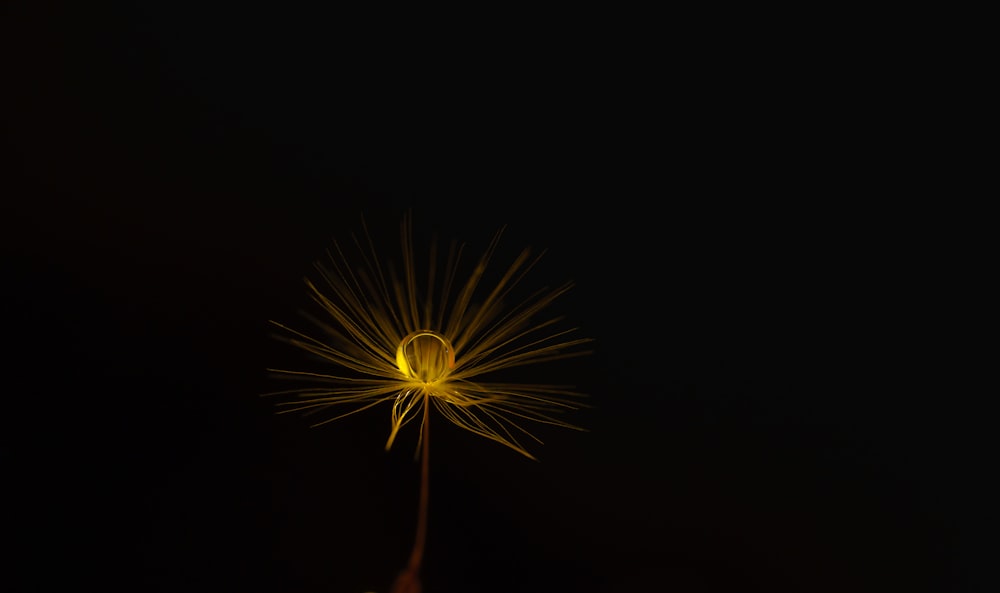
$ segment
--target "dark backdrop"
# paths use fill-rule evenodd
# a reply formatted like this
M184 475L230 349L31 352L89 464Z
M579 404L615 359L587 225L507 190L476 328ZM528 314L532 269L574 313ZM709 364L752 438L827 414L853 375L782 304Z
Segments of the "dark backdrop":
M25 2L3 10L4 288L8 326L3 420L10 578L33 583L16 590L51 590L67 582L108 591L384 592L405 560L412 536L417 486L412 430L390 454L383 451L389 410L376 410L311 431L299 416L274 416L265 367L297 364L302 358L271 338L268 319L296 323L308 302L302 280L330 243L359 230L363 214L384 256L397 260L396 226L411 211L419 234L465 241L475 253L505 224L501 255L507 259L524 246L549 250L526 288L575 281L575 290L554 307L596 340L593 356L539 370L545 380L576 383L595 406L571 417L589 433L542 429L537 463L438 422L433 443L430 533L424 575L428 593L677 591L856 592L972 590L977 477L974 458L984 422L913 387L925 371L897 359L896 341L912 334L893 282L913 264L888 238L892 226L853 178L849 160L829 166L843 148L827 139L851 118L812 101L824 90L791 48L748 35L723 46L713 20L625 21L560 16L514 19L508 35L479 27L417 35L404 17L367 21L333 10L224 3L149 2L99 9Z

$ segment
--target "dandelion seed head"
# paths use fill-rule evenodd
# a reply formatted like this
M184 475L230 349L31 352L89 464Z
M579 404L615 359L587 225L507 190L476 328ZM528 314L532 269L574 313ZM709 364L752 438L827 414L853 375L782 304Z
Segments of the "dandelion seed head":
M490 381L498 371L587 354L581 347L591 340L575 336L576 329L559 329L561 318L544 316L545 309L571 287L567 284L557 289L538 291L512 307L506 304L537 261L526 248L511 262L494 285L486 290L484 279L500 240L502 228L465 278L461 274L465 253L464 246L452 244L442 263L436 243L432 243L423 271L414 252L411 219L405 218L401 228L402 258L401 274L380 256L368 233L352 239L356 254L352 259L342 244L335 242L327 262L317 266L318 280L305 280L311 296L325 314L314 320L314 332L300 331L276 322L288 342L318 358L327 369L302 371L270 369L279 375L308 382L311 386L280 391L282 411L337 412L313 426L323 424L386 403L391 403L391 426L386 448L391 448L400 430L428 407L459 427L533 457L520 442L526 438L540 442L525 423L578 428L557 418L556 414L581 407L581 395L570 387Z

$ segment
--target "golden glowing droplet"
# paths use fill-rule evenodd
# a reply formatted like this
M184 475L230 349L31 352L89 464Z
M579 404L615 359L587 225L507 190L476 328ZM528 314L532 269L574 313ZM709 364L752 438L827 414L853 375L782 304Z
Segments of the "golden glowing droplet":
M399 370L409 377L425 383L435 383L445 378L449 372L455 365L455 353L451 343L445 336L430 330L419 330L404 337L397 348L396 359Z

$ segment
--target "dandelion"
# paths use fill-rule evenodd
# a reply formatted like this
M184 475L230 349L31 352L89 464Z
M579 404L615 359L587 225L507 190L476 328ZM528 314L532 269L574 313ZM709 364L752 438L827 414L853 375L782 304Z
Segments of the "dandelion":
M319 332L314 336L272 321L285 332L285 340L329 364L331 372L270 369L280 375L308 381L309 386L270 394L283 396L282 412L332 413L314 423L314 427L384 404L391 404L391 422L385 450L392 448L402 428L419 417L417 452L421 461L421 486L416 540L408 564L394 584L393 593L419 593L419 576L427 525L430 408L457 426L535 459L521 442L541 441L526 427L530 422L578 429L555 415L580 407L580 394L568 386L489 381L491 375L506 369L583 355L587 338L576 337L576 329L559 329L560 317L539 318L539 314L572 286L540 290L511 308L505 302L540 258L523 249L490 290L481 290L482 280L504 230L498 231L466 280L458 278L465 246L451 245L441 270L436 244L431 245L425 281L419 282L411 221L407 216L401 225L402 275L380 260L366 227L363 237L351 236L360 259L351 264L341 244L335 243L326 263L317 265L320 283L305 280L311 297L325 313L325 319L311 319Z

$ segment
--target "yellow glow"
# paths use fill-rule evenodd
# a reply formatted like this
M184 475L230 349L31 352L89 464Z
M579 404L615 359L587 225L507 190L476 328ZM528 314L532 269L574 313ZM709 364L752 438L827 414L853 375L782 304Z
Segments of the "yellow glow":
M558 329L559 318L544 316L543 311L570 288L569 284L548 292L539 292L518 304L507 306L513 292L539 259L523 249L491 287L484 288L486 271L494 256L502 233L496 234L483 255L470 266L462 259L464 247L453 244L442 259L433 245L423 273L419 274L409 217L402 224L402 276L387 271L395 269L382 260L367 233L350 241L360 252L350 258L341 244L335 242L328 263L319 266L316 282L305 280L312 298L326 314L314 322L319 331L307 333L276 323L287 335L287 341L327 362L329 370L271 370L281 375L310 382L309 386L281 391L283 411L337 412L315 423L314 427L383 404L391 404L391 428L386 448L390 448L400 430L430 405L453 424L532 457L520 440L537 438L524 426L527 422L577 428L557 418L558 413L581 407L581 394L569 387L489 381L491 372L588 354L581 347L591 340L575 336L575 329Z
M402 340L397 348L396 355L397 366L404 375L416 379L425 383L432 384L444 379L448 373L455 365L455 355L454 350L449 340L440 334L429 330L419 330L408 335Z

